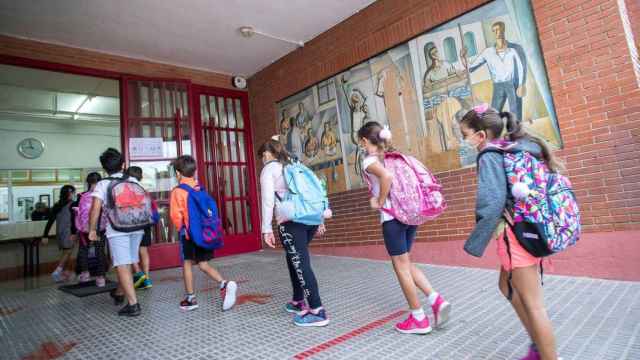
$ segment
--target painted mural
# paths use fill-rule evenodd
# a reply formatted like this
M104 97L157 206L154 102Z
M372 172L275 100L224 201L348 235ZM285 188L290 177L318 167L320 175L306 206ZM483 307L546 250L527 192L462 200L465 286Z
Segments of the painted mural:
M414 155L435 172L450 170L475 165L475 150L464 145L458 123L462 116L476 104L485 102L497 109L514 113L525 125L528 131L546 140L554 147L562 147L558 125L542 57L530 3L526 0L496 0L383 53L301 93L293 96L278 104L281 132L291 138L287 148L313 166L320 167L330 163L334 171L345 171L332 176L344 179L332 189L351 189L363 186L360 163L363 156L358 150L356 132L361 125L368 121L374 120L388 126L392 130L394 144L399 150ZM339 144L340 151L323 153L323 131L330 131L331 136L325 137L326 143ZM310 128L296 124L314 123ZM317 140L310 143L304 142L314 136Z
M278 112L279 124L278 129L280 137L289 153L311 168L327 186L329 192L343 191L347 189L347 185L344 173L342 143L340 133L340 124L336 104L335 86L332 81L327 81L286 99L278 105Z

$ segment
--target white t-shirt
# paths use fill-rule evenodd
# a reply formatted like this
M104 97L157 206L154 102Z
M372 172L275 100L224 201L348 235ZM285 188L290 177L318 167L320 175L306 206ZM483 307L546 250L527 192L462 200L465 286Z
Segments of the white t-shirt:
M284 196L288 190L284 180L283 173L283 166L280 162L272 161L263 167L260 177L262 211L262 216L261 233L273 233L272 224L274 212L275 200L275 194L277 191L280 197ZM283 220L276 210L276 221L280 224Z
M106 204L108 196L108 188L112 180L102 180L97 183L95 188L91 196L101 200L103 204L103 209L105 209ZM143 230L133 232L125 233L114 230L109 222L107 222L106 235L109 238L120 236L125 236L137 234L144 234ZM120 173L117 173L109 176L109 177L118 178L122 178L124 174ZM129 177L128 181L139 183L134 177Z
M372 192L375 197L379 196L380 192L380 185L379 180L374 174L370 174L367 170L367 175L368 175L372 185ZM377 162L380 162L377 156L373 155L368 155L362 162L362 168L366 171L368 167ZM391 215L379 209L380 213L380 223L395 219ZM391 204L388 196L384 204L383 208L390 208Z

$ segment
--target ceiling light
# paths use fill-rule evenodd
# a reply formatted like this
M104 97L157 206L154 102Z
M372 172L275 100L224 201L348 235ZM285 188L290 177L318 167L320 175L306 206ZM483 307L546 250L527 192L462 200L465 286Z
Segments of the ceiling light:
M300 47L304 46L304 41L297 41L284 38L273 35L257 30L251 26L241 26L238 30L243 38L250 38L257 34L270 38L282 41L293 44Z

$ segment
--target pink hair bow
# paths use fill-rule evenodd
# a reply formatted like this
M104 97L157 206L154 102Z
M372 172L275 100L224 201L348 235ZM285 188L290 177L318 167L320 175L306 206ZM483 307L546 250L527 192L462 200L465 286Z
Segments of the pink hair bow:
M473 109L476 113L480 115L487 111L489 109L489 105L486 103L481 103L483 104L479 104L473 107Z

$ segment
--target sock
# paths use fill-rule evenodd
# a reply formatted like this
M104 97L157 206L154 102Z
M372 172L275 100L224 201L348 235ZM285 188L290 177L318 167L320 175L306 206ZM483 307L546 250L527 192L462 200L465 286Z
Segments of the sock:
M429 301L432 306L434 305L439 295L440 294L435 291L432 291L428 298Z
M227 282L228 281L224 280L220 283L220 289L222 289L226 286Z
M421 321L425 319L426 316L422 307L421 307L417 309L412 309L411 312L413 316L417 321Z
M192 301L196 297L195 294L191 293L193 294L188 294L187 292L186 297L186 298L188 301Z
M310 312L317 315L322 309L323 311L323 307L321 306L315 309L311 309Z

